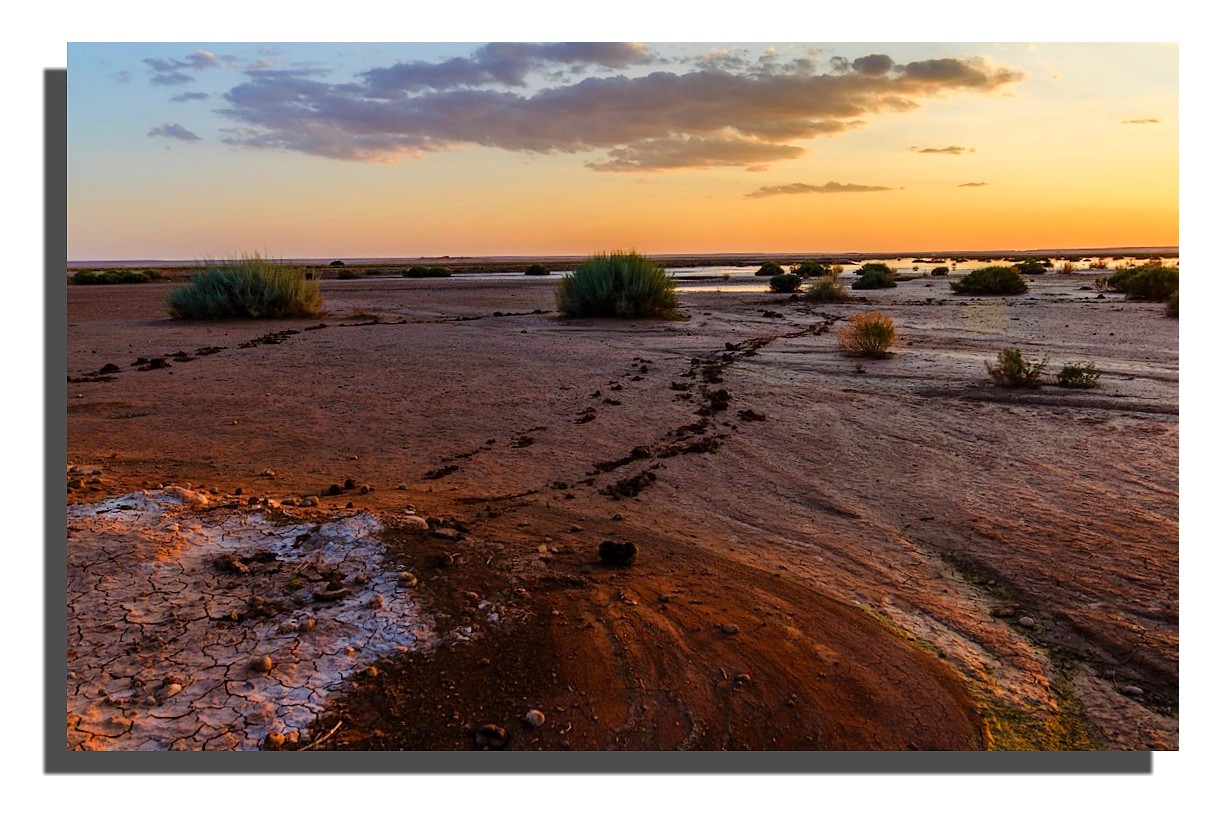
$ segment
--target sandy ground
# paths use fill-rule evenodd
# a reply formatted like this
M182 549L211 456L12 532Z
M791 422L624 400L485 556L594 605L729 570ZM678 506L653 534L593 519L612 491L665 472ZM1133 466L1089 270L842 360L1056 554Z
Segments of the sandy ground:
M737 290L681 294L683 321L569 321L554 313L554 277L508 281L371 279L323 282L327 316L315 321L192 323L165 319L161 303L172 284L68 288L68 748L469 749L488 744L516 749L1168 749L1178 745L1178 326L1156 306L1093 291L1089 276L1033 276L1028 295L1004 298L954 297L945 279L916 279L853 304L819 305ZM983 367L1006 344L1062 363L1093 360L1104 373L1098 390L1000 390ZM868 362L839 354L834 331L848 314L877 307L893 315L901 338L893 358ZM603 541L633 541L639 556L628 568L598 562Z

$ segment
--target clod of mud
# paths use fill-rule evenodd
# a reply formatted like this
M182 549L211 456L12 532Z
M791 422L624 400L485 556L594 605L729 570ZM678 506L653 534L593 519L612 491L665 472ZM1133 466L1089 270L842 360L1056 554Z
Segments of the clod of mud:
M634 563L638 554L638 548L632 541L622 541L606 540L599 545L599 558L603 564L619 567L627 566Z

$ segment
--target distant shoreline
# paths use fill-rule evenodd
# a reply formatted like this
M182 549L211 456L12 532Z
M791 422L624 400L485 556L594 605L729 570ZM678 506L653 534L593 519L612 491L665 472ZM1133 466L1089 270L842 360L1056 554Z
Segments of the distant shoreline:
M881 260L907 258L956 258L974 260L987 260L1018 256L1085 257L1179 257L1179 246L1129 246L1124 247L1031 249L1027 250L930 250L891 252L762 252L756 253L650 254L652 258L669 263L673 266L718 266L759 264L768 260L791 264L803 260L858 262L864 260ZM281 260L287 263L323 266L340 259L346 265L361 266L384 264L441 263L459 268L540 263L570 264L589 255L540 255L438 256L403 257L341 257L285 258ZM205 263L199 260L131 259L67 261L67 269L135 267L180 268L194 267Z

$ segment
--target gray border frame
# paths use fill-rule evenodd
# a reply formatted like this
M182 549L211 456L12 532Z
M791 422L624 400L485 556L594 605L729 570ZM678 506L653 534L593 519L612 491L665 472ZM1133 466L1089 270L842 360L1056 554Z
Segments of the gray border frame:
M47 437L45 443L45 663L46 693L44 773L374 773L549 774L554 773L687 774L960 774L964 773L1073 774L1152 774L1153 752L785 752L599 752L485 753L456 751L263 753L203 752L192 753L70 752L64 746L67 725L66 712L54 705L62 700L67 669L66 574L66 495L61 468L67 459L66 383L64 374L67 340L67 258L67 69L44 70L44 119L45 397Z

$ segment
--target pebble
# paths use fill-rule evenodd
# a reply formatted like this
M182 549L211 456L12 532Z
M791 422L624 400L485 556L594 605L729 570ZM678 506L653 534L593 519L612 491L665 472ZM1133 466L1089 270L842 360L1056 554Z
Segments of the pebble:
M357 486L353 478L346 478L343 485L344 489L351 490Z
M739 626L732 624L728 623L721 626L722 632L729 635L733 635L740 632Z
M540 727L545 721L545 717L544 713L536 709L531 709L525 714L524 719L526 723L533 727Z
M373 490L369 484L362 484L357 492L362 495L367 494Z
M301 506L306 507L314 507L319 505L319 497L312 495L302 498Z
M475 739L476 745L481 748L500 749L504 747L508 741L508 735L504 728L494 724L485 724L476 731Z
M182 691L183 687L181 684L175 683L171 683L164 688L162 695L163 700L168 699L176 695Z
M1027 616L1023 616L1017 620L1018 624L1026 628L1033 628L1036 624L1035 620L1031 617Z
M397 490L406 490L407 488L407 484L403 482L400 482L396 487Z
M377 667L373 666L369 666L366 670L367 675L371 677L376 678L379 674Z
M300 632L305 633L313 630L316 626L316 620L313 618L308 618L301 622L298 628Z
M266 469L262 472L262 476L272 478L276 476L276 472L270 469Z
M382 594L378 593L371 597L368 603L368 607L375 610L384 608L384 598Z
M733 683L738 686L749 684L752 680L749 674L739 673L733 679Z
M272 732L265 737L263 747L266 750L280 750L284 745L286 740L284 734L277 732Z
M411 572L404 571L400 575L399 580L401 584L407 587L416 587L418 584L418 578Z
M254 659L251 663L251 669L257 672L267 672L271 670L274 665L274 663L270 656L264 655Z
M611 516L611 520L616 521L622 521L625 519L621 513L616 512Z
M1144 690L1137 686L1131 685L1127 685L1120 688L1120 692L1125 695L1135 697L1144 695Z

